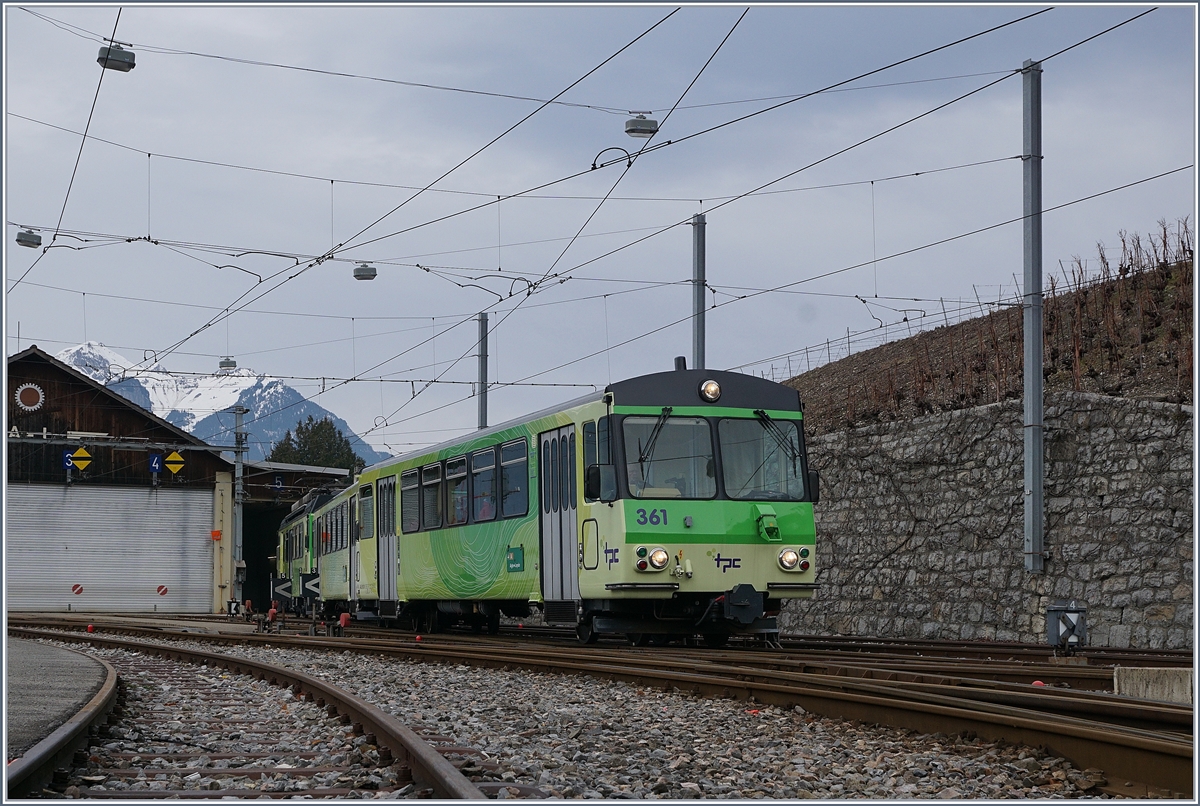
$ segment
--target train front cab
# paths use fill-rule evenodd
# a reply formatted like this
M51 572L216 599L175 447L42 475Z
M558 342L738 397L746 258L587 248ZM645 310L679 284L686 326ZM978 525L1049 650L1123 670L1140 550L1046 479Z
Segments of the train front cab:
M574 620L580 640L591 643L600 633L623 633L636 643L699 635L710 645L720 645L733 635L777 635L776 617L785 598L809 598L817 587L813 514L819 483L816 472L809 472L804 447L801 406L796 390L759 378L721 371L679 370L611 384L603 407L587 407L578 425L582 438L582 484L577 487L559 471L557 484L580 492L577 504L578 598ZM569 624L564 614L555 613L547 600L546 621ZM543 456L543 486L556 484L553 468L547 475ZM544 572L547 599L551 599L553 576ZM550 509L556 504L550 489Z

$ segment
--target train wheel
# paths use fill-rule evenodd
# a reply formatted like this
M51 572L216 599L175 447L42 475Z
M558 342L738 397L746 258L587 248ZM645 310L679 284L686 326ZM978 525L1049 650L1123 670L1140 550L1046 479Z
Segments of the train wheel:
M593 629L593 624L590 616L586 616L578 622L576 630L578 640L584 644L594 644L598 639L598 634Z
M649 645L650 636L644 633L627 633L626 636L627 643L632 646L636 646L640 647Z
M708 647L713 648L719 648L725 646L730 638L727 634L719 633L707 633L703 635L704 644Z
M435 607L425 612L422 620L425 633L431 634L440 632L442 627L439 611Z
M648 642L650 646L666 646L671 642L672 636L668 634L654 634L649 636Z

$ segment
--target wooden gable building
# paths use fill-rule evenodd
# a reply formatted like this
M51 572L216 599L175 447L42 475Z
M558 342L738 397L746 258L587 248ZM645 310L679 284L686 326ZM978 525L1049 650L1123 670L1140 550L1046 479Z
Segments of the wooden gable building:
M236 577L232 556L232 462L222 456L220 447L210 446L33 346L7 359L5 578L9 610L193 613L222 612Z

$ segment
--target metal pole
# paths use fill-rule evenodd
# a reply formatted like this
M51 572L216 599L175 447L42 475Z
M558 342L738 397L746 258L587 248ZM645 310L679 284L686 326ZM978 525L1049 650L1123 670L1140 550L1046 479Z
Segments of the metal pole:
M693 280L694 284L693 307L693 369L705 369L705 280L706 264L705 231L706 219L704 214L695 214L692 219L693 231Z
M233 509L233 539L232 556L234 575L234 599L240 603L244 601L243 590L246 575L243 551L243 500L244 494L243 455L246 450L246 433L244 429L243 415L249 411L246 407L236 406L232 408L235 414L235 479Z
M1042 207L1041 78L1041 64L1027 59L1023 65L1024 151L1023 156L1024 240L1024 373L1024 554L1026 571L1044 573L1043 538L1044 534L1043 393Z
M478 317L479 321L479 348L478 352L479 368L479 392L478 415L478 429L485 429L487 425L487 373L488 351L487 339L488 335L488 316L487 312L481 312Z

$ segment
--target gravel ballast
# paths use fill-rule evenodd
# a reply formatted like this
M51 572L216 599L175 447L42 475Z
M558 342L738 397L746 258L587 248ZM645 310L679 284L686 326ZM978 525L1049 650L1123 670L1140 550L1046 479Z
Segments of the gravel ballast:
M923 734L885 727L823 718L802 711L727 699L712 699L590 677L573 677L518 670L501 671L444 664L424 664L347 652L298 651L268 647L229 647L226 653L298 669L344 688L396 716L416 731L429 731L482 751L499 769L484 769L468 761L463 771L477 781L498 781L536 787L556 798L780 798L924 798L965 799L1109 797L1096 789L1105 782L1099 770L1077 771L1067 761L1024 748L975 739Z

